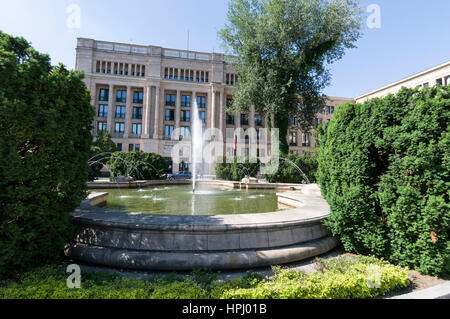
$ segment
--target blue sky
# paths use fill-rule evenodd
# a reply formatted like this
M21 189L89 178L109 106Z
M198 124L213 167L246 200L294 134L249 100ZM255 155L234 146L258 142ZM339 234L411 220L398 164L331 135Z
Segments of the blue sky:
M38 0L0 0L0 30L10 34L24 36L39 51L51 54L53 64L60 62L74 69L76 37L86 37L102 40L186 49L187 45L187 30L190 29L190 50L213 52L223 52L217 32L225 23L228 0ZM364 8L371 4L377 4L381 10L381 28L365 28L363 37L357 43L358 48L347 51L345 57L330 67L332 76L331 85L323 92L331 96L354 97L441 63L450 60L450 36L449 32L450 10L450 0L362 0L360 5ZM69 16L66 10L70 4L77 4L81 10L80 28L68 28L66 22Z

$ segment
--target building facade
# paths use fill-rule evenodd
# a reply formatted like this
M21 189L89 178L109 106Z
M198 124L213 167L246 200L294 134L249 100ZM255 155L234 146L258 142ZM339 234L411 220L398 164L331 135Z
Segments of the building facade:
M169 49L156 46L145 46L99 41L79 37L76 50L76 69L84 71L86 84L91 92L91 103L96 109L93 135L100 131L109 131L119 150L152 152L160 154L170 162L173 148L181 140L190 137L193 117L193 102L196 101L199 108L199 115L205 128L215 128L220 130L225 139L227 128L256 129L267 128L268 123L266 114L257 114L252 107L249 112L232 114L227 114L226 109L231 101L238 80L233 65L233 58L222 54ZM330 120L335 110L339 105L356 102L361 103L369 99L397 92L403 86L412 87L450 84L450 61L430 69L355 98L329 97L325 110L316 116L316 125ZM311 132L302 132L296 118L291 118L287 138L291 153L302 154L317 147ZM181 170L190 170L189 161L186 157L180 165L171 165L171 171L175 173ZM231 150L224 145L223 154L234 155ZM210 174L214 174L214 166L207 167Z
M375 90L355 98L356 103L362 103L370 99L378 97L384 97L390 94L394 94L398 92L402 87L414 88L419 87L419 88L437 85L450 85L450 60L444 63L419 73L413 75Z
M197 102L200 117L205 128L218 128L225 138L227 128L257 129L266 128L268 123L265 115L255 113L254 108L245 113L227 114L226 108L231 101L238 79L234 71L233 58L217 53L208 53L168 49L160 47L123 44L79 38L76 50L76 69L84 71L86 84L91 92L91 103L96 109L93 135L100 131L109 131L119 150L152 152L160 154L170 162L173 147L179 140L190 136L190 128L193 117L193 101ZM292 118L287 138L290 146L290 152L303 153L316 147L312 134L308 132L304 133L300 130L296 119ZM342 98L331 98L323 114L317 114L317 124L329 120L337 106L355 100ZM170 168L174 172L191 169L187 160ZM209 167L209 173L214 174L214 167ZM230 155L230 150L224 149L224 154Z

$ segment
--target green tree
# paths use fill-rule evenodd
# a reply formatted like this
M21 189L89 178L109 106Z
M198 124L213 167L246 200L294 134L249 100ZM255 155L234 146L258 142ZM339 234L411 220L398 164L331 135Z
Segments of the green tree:
M93 108L90 104L90 94L82 80L83 76L80 72L68 71L62 64L54 67L50 64L50 56L36 52L25 39L13 37L0 31L0 210L0 276L5 276L10 272L56 260L70 236L70 225L69 214L86 195L86 183L89 168L87 164L92 139L91 132L94 113Z
M329 82L330 76L326 66L343 57L345 49L355 47L354 43L360 36L361 20L360 9L354 0L230 0L226 25L219 33L227 50L237 57L236 71L239 79L230 110L234 112L248 110L251 105L255 105L255 111L261 114L273 114L274 122L269 121L269 126L280 129L280 153L288 154L288 147L286 138L290 116L297 116L304 131L308 131L312 127L315 113L323 108L326 99L320 93Z

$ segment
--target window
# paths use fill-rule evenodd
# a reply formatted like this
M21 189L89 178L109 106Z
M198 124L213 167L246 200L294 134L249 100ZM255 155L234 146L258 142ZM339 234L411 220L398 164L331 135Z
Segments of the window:
M241 122L241 126L242 125L244 126L249 124L248 118L248 114L241 114L240 118Z
M442 79L440 78L438 79L436 79L436 85L441 86L443 83Z
M429 82L425 83L424 82L423 87L429 87L429 83L427 83Z
M190 137L190 127L181 127L180 138L180 140L182 140L186 138Z
M184 107L191 107L191 96L187 96L183 95L181 99L181 106Z
M142 119L142 115L143 109L142 107L133 107L133 119Z
M290 146L297 146L297 134L294 132L290 132L289 135L289 142Z
M101 121L102 122L98 122L97 125L97 131L106 131L107 129L107 122Z
M116 93L116 102L125 103L126 103L127 93L127 91L125 90L118 90Z
M115 132L118 133L124 133L125 129L125 123L121 122L116 122L115 125Z
M305 147L309 147L311 145L310 142L310 136L307 132L306 134L302 134L302 146Z
M122 151L122 143L118 143L117 146L117 151Z
M334 114L335 108L333 105L331 108L331 114Z
M186 162L182 161L179 165L179 171L182 172L188 172L189 170L190 164Z
M135 91L134 94L133 99L133 103L136 104L142 104L143 102L143 92L141 91Z
M133 144L129 144L129 152L132 152L134 149L134 145Z
M166 94L166 106L175 106L175 95L173 94Z
M226 114L226 124L230 125L234 125L235 123L235 116L233 115Z
M141 135L142 131L142 124L140 123L133 123L132 126L132 134L137 135Z
M99 92L99 101L108 101L109 99L109 89L100 89Z
M197 99L197 104L199 108L206 108L206 97L204 96L198 96Z
M255 121L255 126L262 126L262 119L260 115L255 115L254 119Z
M231 98L227 98L226 102L226 106L229 107L233 106L232 105L232 99Z
M140 144L135 144L135 151L139 152L140 150Z
M173 135L174 127L175 126L170 125L166 125L165 128L164 135L164 139L171 139Z
M165 121L174 121L174 114L175 114L174 110L170 109L166 109L165 112Z
M99 105L98 112L98 117L102 117L107 118L108 116L108 105Z
M167 172L168 174L172 174L173 170L173 162L172 158L165 158L166 161L168 165L168 169Z
M201 119L202 123L206 123L206 113L203 111L199 111L199 118Z
M326 106L326 115L329 115L330 113L330 106Z
M190 111L188 110L183 110L181 113L181 121L186 122L190 122Z
M116 109L115 118L125 118L126 116L126 107L124 106L116 106Z

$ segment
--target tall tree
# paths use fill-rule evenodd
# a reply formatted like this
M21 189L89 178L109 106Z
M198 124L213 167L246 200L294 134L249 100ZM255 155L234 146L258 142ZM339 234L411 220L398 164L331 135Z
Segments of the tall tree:
M361 10L354 0L230 0L227 18L228 22L219 32L226 50L237 57L236 71L239 80L230 111L247 111L251 105L255 105L255 111L261 114L273 114L274 122L269 119L269 126L280 129L280 153L288 154L288 147L286 137L289 124L289 117L294 116L299 117L302 130L309 131L312 126L316 112L323 109L326 99L321 92L329 84L330 74L326 66L343 57L346 48L355 48L355 43L361 34Z

